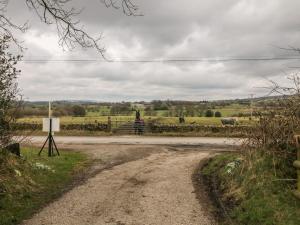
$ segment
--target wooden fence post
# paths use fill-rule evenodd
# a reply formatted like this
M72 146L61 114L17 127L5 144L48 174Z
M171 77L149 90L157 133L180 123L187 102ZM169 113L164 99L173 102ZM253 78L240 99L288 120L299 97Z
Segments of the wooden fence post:
M300 199L300 152L299 143L300 135L295 135L295 139L297 148L297 159L293 164L294 166L297 170L298 177L297 184L297 190L294 191L294 195L299 199Z
M107 128L107 132L109 132L109 134L112 130L112 123L111 118L112 117L108 116Z

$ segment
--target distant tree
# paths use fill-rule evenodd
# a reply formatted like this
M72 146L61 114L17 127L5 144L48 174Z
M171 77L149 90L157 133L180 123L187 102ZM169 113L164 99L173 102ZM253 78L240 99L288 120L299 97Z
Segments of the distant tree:
M157 114L155 110L152 110L154 109L150 106L147 106L144 110L145 117L146 116L156 116Z
M132 115L132 114L134 110L134 108L133 110L130 103L123 102L121 103L117 103L112 105L110 109L110 114L113 115Z
M167 103L162 101L152 101L152 103L154 110L168 110L169 108Z
M75 105L72 107L73 111L73 115L76 116L85 116L86 114L85 108L79 105Z
M205 113L208 108L211 108L206 104L208 103L201 103L203 104L198 104L197 107L198 114L200 117L205 116Z
M195 110L194 106L189 106L191 105L185 107L186 115L192 117L196 116L195 115Z
M215 113L215 117L222 117L221 112L217 111Z
M213 117L214 116L214 112L212 110L208 109L205 113L205 117Z
M26 117L35 116L39 117L44 116L44 117L48 115L48 109L42 107L26 106L22 106L17 112L16 117L19 118Z
M198 113L199 118L200 117L203 117L204 113L203 109L202 111L201 109Z
M179 117L183 114L184 108L181 104L180 106L179 103L174 107L174 115L172 116Z

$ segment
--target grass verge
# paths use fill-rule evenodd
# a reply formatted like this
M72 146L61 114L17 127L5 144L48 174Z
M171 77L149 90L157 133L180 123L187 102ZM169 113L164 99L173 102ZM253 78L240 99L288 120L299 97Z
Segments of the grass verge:
M40 157L37 156L38 150L31 148L22 148L22 157L21 159L12 155L0 155L0 225L9 225L18 224L23 220L29 218L32 214L40 209L52 200L56 198L66 190L72 183L75 174L81 171L86 167L88 160L84 154L76 152L66 151L62 151L60 157L55 157L47 158L46 153Z
M293 196L292 192L296 187L295 182L296 174L295 170L291 165L285 161L276 160L269 156L260 152L252 155L250 160L239 154L227 153L219 155L213 158L203 167L202 171L198 171L198 175L203 177L206 182L207 187L210 189L211 197L217 208L216 212L220 220L220 224L257 225L296 225L300 224L300 201Z

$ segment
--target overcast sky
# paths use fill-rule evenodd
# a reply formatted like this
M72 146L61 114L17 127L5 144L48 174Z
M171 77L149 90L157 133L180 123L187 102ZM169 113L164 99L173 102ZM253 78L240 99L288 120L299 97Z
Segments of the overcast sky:
M299 57L296 52L282 50L277 47L300 47L300 0L294 0L183 0L136 0L144 17L127 17L120 11L108 9L98 0L73 0L74 6L86 8L79 17L86 30L93 35L103 33L104 37L101 43L107 49L106 56L111 59L132 60L187 59L228 59L295 57ZM244 61L216 61L206 60L198 62L149 62L145 63L129 62L124 63L92 62L53 62L35 63L21 62L19 66L22 72L19 78L19 85L26 100L84 100L117 101L165 99L190 100L206 100L249 97L251 93L261 96L268 92L262 88L268 84L267 80L271 79L281 83L286 83L286 75L296 71L290 67L300 66L300 60ZM27 49L24 53L24 59L50 59L54 60L75 59L97 59L101 60L101 56L94 50L85 50L78 48L72 51L63 51L59 45L55 27L47 26L41 23L35 14L26 9L25 0L11 0L8 12L15 22L21 22L26 17L32 26L25 35L17 34Z

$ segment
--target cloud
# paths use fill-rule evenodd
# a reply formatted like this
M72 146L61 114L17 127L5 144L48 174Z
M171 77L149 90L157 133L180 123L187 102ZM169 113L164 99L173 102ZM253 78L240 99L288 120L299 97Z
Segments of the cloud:
M101 58L95 50L85 50L78 48L71 52L63 51L58 45L57 35L54 27L42 25L36 16L31 12L24 13L24 7L19 0L11 0L9 12L16 21L22 21L27 16L30 20L32 27L30 31L24 35L18 34L28 48L24 55L26 59L99 59L94 62L73 62L21 63L22 74L19 81L24 96L32 100L55 99L90 99L103 101L141 100L164 99L181 99L192 100L238 98L246 97L254 92L261 96L268 91L256 87L266 86L267 79L274 79L280 82L285 82L284 73L289 73L295 71L292 67L300 65L298 60L242 61L220 61L216 59L237 58L270 58L298 56L295 52L284 51L277 47L299 46L300 34L300 3L296 0L285 1L277 0L272 1L248 0L190 0L186 1L178 0L156 0L150 1L142 0L136 1L145 16L141 17L125 17L120 11L108 9L97 1L90 1L88 5L83 1L73 0L72 4L78 8L85 7L83 13L79 16L87 31L96 36L103 32L103 43L107 50L107 57L113 59L137 60L160 59L205 59L199 62L146 63L140 62L115 63L101 62Z

